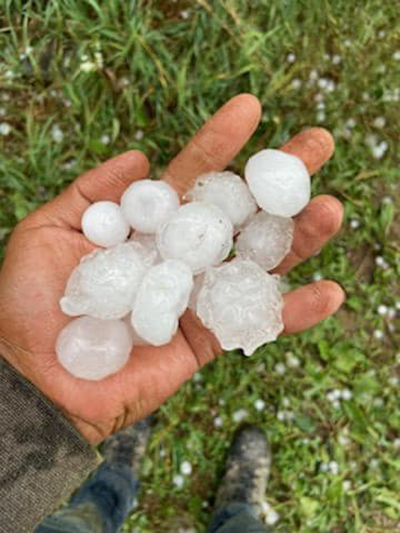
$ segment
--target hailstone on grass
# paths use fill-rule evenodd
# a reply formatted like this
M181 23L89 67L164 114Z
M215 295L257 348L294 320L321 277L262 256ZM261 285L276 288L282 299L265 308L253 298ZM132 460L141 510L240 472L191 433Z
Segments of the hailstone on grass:
M200 202L193 202L181 206L160 228L157 235L157 243L159 251L164 259L178 259L189 265L195 274L202 272L209 266L219 264L228 256L233 244L233 227L227 215L217 206Z
M311 187L309 174L303 162L297 157L278 150L267 149L259 152L250 157L245 168L245 176L251 192L255 198L258 205L265 211L271 214L286 217L291 217L297 214L306 206L310 199L310 191Z
M133 183L126 189L121 198L121 204L122 212L132 228L142 233L152 233L156 232L158 228L179 206L179 198L177 192L169 185L165 182L148 179L144 179Z
M85 316L73 320L60 332L56 344L56 351L60 364L73 375L79 378L90 380L100 380L111 374L118 372L127 362L132 349L133 343L128 329L123 320L102 320Z
M114 202L106 201L101 201L92 204L87 208L82 217L82 231L89 241L99 246L105 247L109 247L125 241L129 234L130 228L122 213L120 206Z
M290 250L293 241L294 223L291 218L271 215L263 211L260 211L252 217L239 234L235 242L235 250L238 257L245 259L250 259L256 262L267 271L277 267Z
M244 224L251 214L255 213L257 209L257 205L248 188L246 183L237 175L229 171L222 172L212 172L204 174L198 177L193 188L186 194L185 198L191 201L202 201L211 204L217 205L229 218L235 229L239 228Z
M64 296L60 301L61 308L64 313L71 316L86 315L102 319L115 319L124 317L130 310L140 285L149 265L148 257L139 243L129 241L110 248L96 250L83 257L79 265L74 269L68 282Z
M134 304L131 317L133 328L139 336L153 345L160 346L168 343L176 332L178 327L178 320L182 313L186 310L193 285L193 276L190 268L181 261L172 259L152 267L142 282Z
M198 296L197 314L205 326L215 334L222 347L227 350L242 348L246 356L250 355L261 345L275 340L283 328L282 316L283 300L279 290L279 276L270 275L254 262L249 260L236 259L221 266L207 269L203 285Z

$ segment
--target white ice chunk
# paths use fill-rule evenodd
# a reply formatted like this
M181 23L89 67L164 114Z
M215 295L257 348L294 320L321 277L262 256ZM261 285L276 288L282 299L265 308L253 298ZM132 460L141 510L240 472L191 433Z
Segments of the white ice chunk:
M133 346L132 340L126 324L121 320L101 320L85 316L73 320L60 332L56 344L56 351L59 361L63 367L76 377L89 380L100 380L111 374L118 372L127 362Z
M310 199L310 176L303 162L297 157L278 150L266 149L255 154L248 160L245 169L245 176L251 192L255 198L258 205L268 213L285 217L291 217L297 214L306 206Z
M177 260L168 260L151 268L141 284L132 312L132 325L137 334L152 345L160 346L168 343L176 332L180 315L186 310L193 285L193 276L190 268L182 262Z
M64 296L60 301L61 308L64 313L71 316L86 315L102 319L114 319L124 317L130 310L140 285L149 265L142 247L139 243L129 241L107 249L96 250L83 258L78 266L73 271L68 282Z
M246 355L251 355L257 348L265 343L274 341L283 329L282 315L283 305L283 298L279 291L279 276L273 276L264 271L259 265L249 260L236 259L219 267L211 268L206 271L204 283L198 297L197 314L205 326L215 334L224 349L229 350L241 347Z
M201 202L193 202L182 206L161 226L157 235L157 243L159 251L164 259L178 259L189 265L195 274L202 272L209 266L221 263L229 254L233 241L233 228L229 219L219 207Z
M257 209L256 203L250 192L246 183L241 177L228 170L223 172L212 172L204 174L198 177L193 188L187 193L186 198L192 201L202 201L206 203L217 205L230 219L235 229L239 228L244 224L251 214L255 213Z
M264 269L268 271L280 264L280 263L290 250L293 241L294 223L291 218L271 215L262 210L250 219L237 238L235 244L236 255L243 259L250 259L256 262Z
M179 206L179 198L177 192L169 185L165 182L148 179L144 179L133 183L128 187L122 196L121 201L122 212L132 228L142 233L152 233L156 232L158 228Z
M120 206L114 202L106 201L100 201L89 206L84 213L82 219L82 229L84 234L91 243L104 247L109 247L125 241L130 231L129 225L123 216Z

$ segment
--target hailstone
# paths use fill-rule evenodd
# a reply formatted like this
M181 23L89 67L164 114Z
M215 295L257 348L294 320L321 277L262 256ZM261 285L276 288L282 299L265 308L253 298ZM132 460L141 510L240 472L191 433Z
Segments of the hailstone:
M221 209L215 205L202 202L193 202L181 206L160 228L157 234L157 243L159 251L164 259L178 259L189 265L195 274L202 272L209 266L221 263L229 254L233 243L233 228L229 219Z
M100 380L111 374L118 372L128 361L133 345L129 331L125 323L121 320L101 320L91 317L85 316L73 320L60 332L56 344L56 351L59 361L63 367L76 377L88 380Z
M60 301L61 308L64 313L71 316L86 315L102 319L115 319L124 317L130 310L142 280L150 264L142 246L138 243L129 241L107 249L98 249L83 257L80 263L73 271L67 284L65 294Z
M254 261L267 271L272 269L280 263L290 250L293 239L294 227L294 221L290 218L271 215L263 211L260 211L252 217L240 233L235 242L235 249L237 257L245 259L250 259Z
M255 198L258 205L265 211L271 214L286 217L291 217L297 214L306 206L310 199L310 191L311 187L309 174L303 162L297 157L278 150L267 149L259 152L249 158L245 168L245 176L251 192Z
M185 198L192 201L202 201L216 205L229 217L235 229L239 228L244 224L251 214L255 213L257 209L257 205L248 188L246 183L237 175L229 171L222 172L212 172L201 175L196 180L194 187L187 193Z
M82 231L89 241L99 246L105 247L109 247L125 241L130 232L130 228L128 223L123 216L120 206L114 202L106 201L101 201L92 204L87 208L82 217Z
M193 276L190 268L182 261L171 259L151 268L141 284L132 312L132 325L137 334L152 345L159 346L166 344L171 340L178 327L178 319L187 307L189 298L193 285Z
M165 182L148 179L144 179L133 183L126 189L121 198L121 204L122 212L132 228L142 233L152 233L156 232L158 228L172 213L178 209L179 203L179 198L177 192L169 185Z
M279 290L279 276L270 275L254 262L249 260L236 259L221 266L207 269L203 285L198 296L197 314L205 326L215 334L222 347L227 350L242 348L246 356L250 355L261 345L275 340L283 328L282 316L283 300Z

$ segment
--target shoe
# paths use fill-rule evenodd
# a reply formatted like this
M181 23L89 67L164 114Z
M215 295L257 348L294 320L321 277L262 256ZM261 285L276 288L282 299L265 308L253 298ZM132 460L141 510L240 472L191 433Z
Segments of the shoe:
M262 506L269 477L271 458L270 451L266 436L260 428L250 425L244 425L235 434L227 456L226 471L218 490L214 507L214 515L224 508L233 503L242 503L251 505L258 517L261 513Z
M136 472L140 471L143 458L149 438L151 434L152 428L155 424L155 415L150 415L141 421L131 426L125 428L112 435L105 440L100 450L105 460L109 462L117 462L127 464Z

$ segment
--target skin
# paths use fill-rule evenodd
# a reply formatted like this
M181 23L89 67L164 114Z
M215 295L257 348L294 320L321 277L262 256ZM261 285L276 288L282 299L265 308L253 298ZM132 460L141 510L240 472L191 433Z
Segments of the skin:
M113 432L142 418L157 408L200 368L222 352L216 340L189 311L181 319L181 327L171 343L162 347L135 347L129 362L122 371L99 382L90 382L73 377L58 363L54 349L58 333L71 319L61 312L59 302L71 272L83 256L94 249L81 232L81 218L84 211L91 203L101 200L118 201L129 184L148 175L150 165L142 152L130 151L108 161L78 178L60 195L21 221L14 230L8 245L0 276L0 350L5 359L28 379L65 413L83 436L92 444L97 444ZM205 172L224 169L246 143L258 125L261 113L260 102L251 94L241 94L231 99L203 126L188 144L171 162L162 177L182 194L191 186L198 175ZM340 202L331 196L316 196L295 219L295 234L292 250L275 272L285 273L321 248L340 228L343 212ZM300 332L315 325L336 311L344 300L344 291L333 281L320 281L300 288L285 295L284 321L286 334ZM331 135L323 129L311 128L295 136L282 149L301 158L311 173L315 172L333 155L334 145Z

